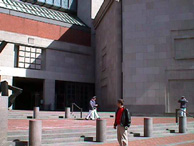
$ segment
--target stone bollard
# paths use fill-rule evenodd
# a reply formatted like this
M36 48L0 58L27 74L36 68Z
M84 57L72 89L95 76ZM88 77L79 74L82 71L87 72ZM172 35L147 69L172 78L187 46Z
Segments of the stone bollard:
M66 107L65 110L65 118L68 118L66 119L70 118L70 107Z
M105 142L107 137L106 122L107 124L106 120L98 119L96 121L96 141L99 142Z
M7 144L7 137L8 121L8 97L6 96L0 96L0 146L6 146Z
M42 134L42 121L40 120L30 120L29 123L29 146L41 146Z
M33 116L34 119L38 119L39 117L39 107L34 107Z
M152 137L153 127L153 119L151 118L144 118L144 137Z
M187 117L185 116L181 117L179 117L179 133L186 133L187 125Z

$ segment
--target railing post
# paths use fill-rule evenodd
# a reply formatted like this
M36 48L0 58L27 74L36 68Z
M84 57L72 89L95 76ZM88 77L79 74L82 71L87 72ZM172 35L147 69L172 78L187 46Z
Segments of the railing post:
M176 123L178 123L178 115L179 109L176 109Z
M82 107L81 109L80 117L82 120Z
M74 104L72 102L72 114L74 111Z

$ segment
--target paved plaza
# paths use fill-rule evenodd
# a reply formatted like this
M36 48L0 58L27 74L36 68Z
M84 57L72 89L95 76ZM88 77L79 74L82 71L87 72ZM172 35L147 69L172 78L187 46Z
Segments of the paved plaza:
M105 146L118 146L116 135L116 130L113 129L114 118L109 116L114 114L112 113L99 113L103 119L107 120L107 141L104 143L99 143L95 142L96 132L96 121L76 119L59 119L58 117L64 115L64 112L41 112L42 127L43 131L42 140L42 146L50 146L54 144L57 146L98 146L96 145ZM154 129L153 133L153 137L149 138L143 137L143 123L144 117L132 116L132 125L129 130L129 146L186 146L190 146L194 145L194 118L188 118L188 129L187 134L178 134L178 124L175 123L175 117L153 117ZM10 142L10 146L12 145L11 141L17 140L26 141L28 140L28 136L29 120L31 120L26 118L33 114L31 111L9 111L8 130L8 141ZM139 133L141 137L134 137L134 133ZM93 142L87 140L87 138L93 138ZM170 133L170 130L175 130L175 133ZM75 114L79 117L79 113ZM86 112L82 115L86 116Z

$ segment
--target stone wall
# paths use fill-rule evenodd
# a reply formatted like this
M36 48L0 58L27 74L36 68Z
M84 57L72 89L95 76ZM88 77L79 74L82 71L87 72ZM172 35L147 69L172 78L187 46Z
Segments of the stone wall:
M20 34L4 31L0 31L0 40L4 40L9 42L0 54L0 70L1 80L7 80L12 85L12 77L32 78L41 79L45 80L44 85L44 101L45 107L50 106L54 110L55 92L55 80L66 81L80 82L87 83L94 83L94 52L92 48L90 47L79 45L58 41L41 38L27 35ZM41 70L36 70L20 68L14 67L15 61L15 50L14 44L18 44L36 47L39 48L39 47L43 49L44 54L42 59L43 67ZM29 43L29 38L34 39L33 44Z
M155 113L174 112L178 105L177 100L184 94L190 101L190 106L189 111L194 113L194 109L192 106L194 103L193 99L194 95L191 90L194 86L193 81L194 77L193 44L194 28L193 30L194 20L193 13L194 15L194 4L192 0L162 0L152 1L123 0L123 77L123 87L124 99L127 104L127 106L132 112L141 113Z
M96 89L97 99L100 106L101 110L108 111L114 110L117 99L121 98L121 28L121 12L121 6L120 2L116 1L111 4L111 5L106 14L99 24L96 28L96 61ZM99 15L98 18L100 17Z

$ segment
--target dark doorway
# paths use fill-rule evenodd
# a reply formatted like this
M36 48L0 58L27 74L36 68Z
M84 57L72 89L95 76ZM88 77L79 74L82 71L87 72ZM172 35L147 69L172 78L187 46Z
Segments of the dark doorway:
M45 81L40 79L24 78L18 78L14 77L13 81L13 85L17 87L22 88L23 90L22 94L21 94L17 97L13 107L13 109L22 110L32 110L34 106L41 106L41 101L43 98L43 81Z
M75 103L82 108L83 108L84 111L88 110L88 106L89 100L93 97L95 92L94 91L94 84L87 83L69 82L60 81L56 81L55 89L56 93L56 110L64 110L65 107L71 107L71 104L74 103Z

